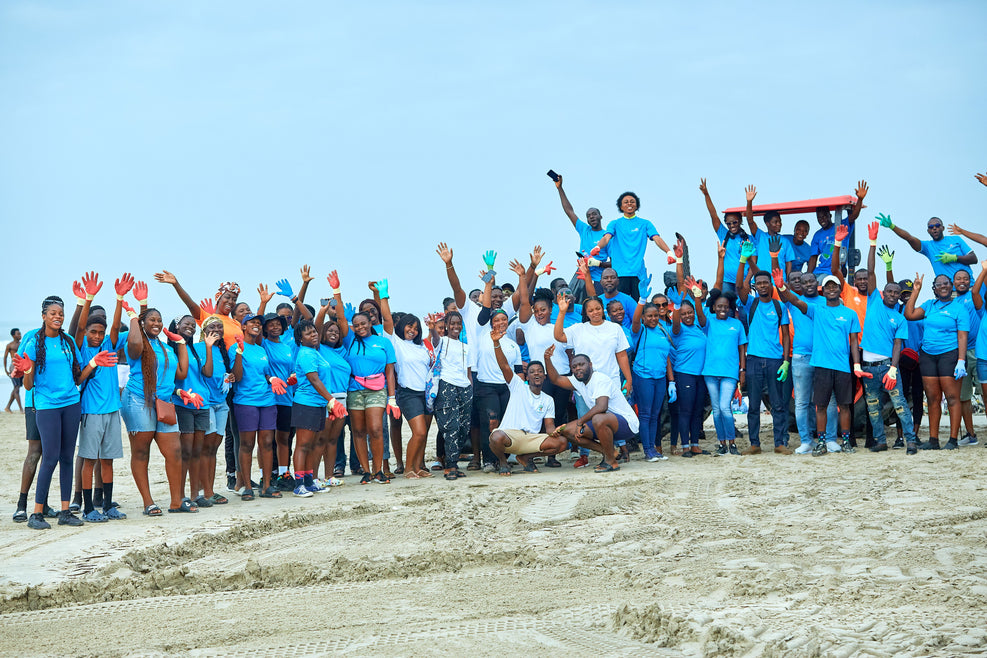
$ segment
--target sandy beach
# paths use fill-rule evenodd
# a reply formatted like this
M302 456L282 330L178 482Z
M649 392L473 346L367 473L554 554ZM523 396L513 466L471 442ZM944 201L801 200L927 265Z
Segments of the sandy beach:
M126 459L117 462L117 498L128 520L39 532L11 522L24 448L22 415L0 414L5 490L0 536L0 652L4 655L186 655L303 656L356 652L373 655L593 655L870 656L981 655L987 652L987 500L984 437L980 446L906 457L903 450L813 457L780 456L675 458L651 465L636 457L615 474L572 469L569 456L561 469L507 477L472 473L458 482L397 480L389 486L361 486L349 475L345 486L309 499L239 501L193 514L144 518ZM163 460L152 455L151 486L159 500L166 500Z

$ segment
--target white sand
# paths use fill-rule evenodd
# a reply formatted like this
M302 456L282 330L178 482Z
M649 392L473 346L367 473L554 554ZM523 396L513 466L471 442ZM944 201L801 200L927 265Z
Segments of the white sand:
M570 467L508 478L473 473L459 482L398 480L388 486L359 486L354 476L340 489L308 499L240 501L194 514L145 518L125 460L118 461L116 498L131 517L126 521L36 532L11 522L24 448L22 416L0 415L5 511L0 527L0 648L3 655L199 655L302 656L359 652L372 655L623 655L868 656L983 655L987 652L987 494L984 483L987 450L981 446L906 457L903 450L848 455L673 458L653 465L636 458L617 473L600 475ZM162 459L152 457L152 488L159 500L167 500Z

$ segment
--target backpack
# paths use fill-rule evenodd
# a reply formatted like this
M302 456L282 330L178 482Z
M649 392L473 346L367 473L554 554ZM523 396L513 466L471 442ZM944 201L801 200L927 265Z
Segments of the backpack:
M748 326L752 325L754 320L756 308L757 308L760 302L759 296L755 296L748 313ZM782 324L782 309L779 301L773 298L772 299L777 315L778 325L780 331Z

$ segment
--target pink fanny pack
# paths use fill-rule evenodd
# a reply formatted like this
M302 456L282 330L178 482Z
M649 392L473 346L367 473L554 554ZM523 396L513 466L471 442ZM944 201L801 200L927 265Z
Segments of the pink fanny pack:
M368 390L375 391L382 390L386 385L386 379L384 373L380 373L366 377L353 375L354 380L363 387Z

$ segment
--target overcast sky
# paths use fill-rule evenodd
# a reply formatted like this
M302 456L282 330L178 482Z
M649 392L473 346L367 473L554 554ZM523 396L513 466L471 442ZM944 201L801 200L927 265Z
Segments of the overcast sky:
M319 277L309 299L326 295L325 272L338 268L348 302L365 298L368 278L389 277L395 310L435 311L449 290L434 245L449 241L465 285L472 288L484 249L499 251L498 271L539 243L571 275L577 240L545 171L560 171L577 213L596 205L608 220L617 217L616 196L628 189L642 196L641 214L668 237L678 229L691 243L694 272L713 279L713 235L697 183L705 175L718 208L743 204L743 185L757 184L759 204L849 194L861 177L872 186L862 220L884 211L921 238L930 215L986 232L987 191L972 175L987 170L986 123L987 2L779 3L745 11L736 2L664 7L654 2L341 3L232 1L145 3L7 1L0 4L0 216L5 236L5 318L35 318L45 294L70 295L70 280L93 268L110 280L126 270L145 280L162 267L174 271L196 299L213 293L219 281L237 280L246 291L286 276L298 286L300 264L310 263ZM891 234L899 278L930 267ZM180 309L172 293L152 284L151 304L173 313ZM662 255L651 248L648 268L664 270ZM108 286L100 299L113 302Z

